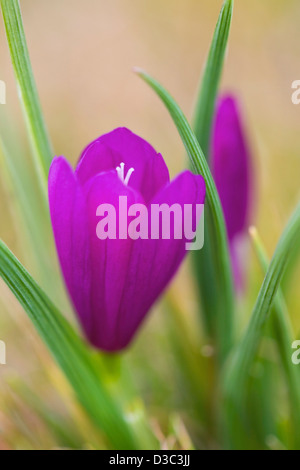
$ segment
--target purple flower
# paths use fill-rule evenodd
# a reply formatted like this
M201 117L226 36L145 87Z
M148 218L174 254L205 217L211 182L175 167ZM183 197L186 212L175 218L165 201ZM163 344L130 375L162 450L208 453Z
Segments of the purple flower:
M231 253L232 263L236 286L241 287L243 283L243 277L237 250L239 238L246 232L249 223L250 201L251 194L250 189L251 182L250 155L249 148L247 144L239 110L236 100L231 96L225 96L220 99L217 107L212 139L211 161L212 171L221 201L224 213Z
M180 174L174 181L170 182L168 170L162 157L148 143L125 128L120 128L95 140L84 151L74 172L68 162L62 157L55 158L50 168L49 181L49 198L52 223L58 254L65 282L80 322L89 341L97 348L108 351L117 351L126 347L132 339L151 307L175 273L186 253L184 237L177 239L171 234L170 239L121 238L121 228L116 238L99 239L96 233L99 220L97 209L102 203L113 206L117 218L124 222L125 215L119 207L120 196L126 196L128 205L143 204L147 207L154 204L178 204L182 207L186 204L203 204L205 197L205 184L203 178L186 171Z

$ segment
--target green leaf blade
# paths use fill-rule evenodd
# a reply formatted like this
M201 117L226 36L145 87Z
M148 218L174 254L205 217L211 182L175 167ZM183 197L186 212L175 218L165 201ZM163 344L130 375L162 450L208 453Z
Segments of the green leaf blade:
M295 446L295 448L299 448L300 442L300 437L298 431L300 427L300 376L297 369L291 360L291 347L293 340L293 335L292 328L289 317L286 304L281 290L279 287L274 303L274 311L272 315L272 328L274 332L280 354L282 364L289 387L288 387L290 399L291 416L293 424L293 435ZM269 261L264 247L257 231L254 227L250 227L250 233L258 259L264 274L266 274L269 265Z
M20 98L24 113L30 139L33 150L35 164L44 192L45 198L47 193L47 184L48 172L53 156L53 151L48 136L42 113L37 91L33 75L23 26L19 2L18 0L0 0L11 58L16 79L20 94Z
M215 251L214 261L216 265L216 272L219 274L217 280L219 292L219 300L221 307L218 318L219 322L218 332L219 338L219 355L222 362L226 357L231 348L233 340L233 314L234 308L233 285L231 267L228 248L227 236L223 214L220 201L216 187L204 155L198 141L191 128L186 118L180 108L168 92L155 80L143 71L137 68L136 71L143 80L155 91L167 108L176 126L196 173L200 174L204 177L206 184L206 193L207 201L212 218L212 228L210 233Z
M211 134L216 100L224 62L225 55L229 37L233 11L233 0L225 0L220 13L213 37L210 49L200 84L195 106L193 125L194 132L208 162L209 160ZM214 342L216 341L218 332L218 323L215 312L218 312L218 292L216 283L210 280L218 278L213 261L214 251L209 235L211 228L208 227L212 224L211 215L208 210L205 214L205 247L199 252L194 252L192 256L193 265L199 291L199 297L201 308L201 314L207 335Z
M226 0L223 5L217 24L210 49L196 103L193 126L196 136L200 144L207 159L209 158L209 150L212 124L214 113L216 99L224 61L228 41L232 18L234 0Z
M101 379L90 354L84 343L76 334L73 329L43 292L2 241L0 241L0 275L23 307L35 327L66 376L76 393L79 400L92 419L103 431L113 446L117 449L136 449L138 444L121 410L117 404L110 396Z
M243 417L245 410L245 399L247 391L247 379L256 354L259 343L262 336L263 329L269 314L292 252L291 248L296 244L300 231L300 203L291 218L279 241L260 290L251 317L249 324L243 338L230 361L224 379L225 416L227 432L229 436L236 435L244 431Z

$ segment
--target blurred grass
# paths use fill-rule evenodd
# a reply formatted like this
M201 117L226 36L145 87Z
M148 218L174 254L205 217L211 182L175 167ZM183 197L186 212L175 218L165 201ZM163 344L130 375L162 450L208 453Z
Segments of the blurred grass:
M63 154L75 164L81 149L95 137L120 125L125 125L150 141L163 155L173 176L185 166L185 154L179 138L161 106L155 105L152 92L132 74L131 69L138 64L165 83L184 110L190 116L200 74L222 2L157 0L85 0L45 1L21 0L25 30L34 72L44 112L56 153ZM255 160L254 165L257 182L254 197L253 218L271 256L279 235L299 197L300 151L299 124L300 108L291 103L291 82L299 78L298 58L300 50L299 31L300 4L298 0L245 0L236 3L231 34L229 54L226 60L222 87L237 92L243 103ZM39 441L30 441L36 433L33 411L19 419L15 404L11 402L11 390L4 385L12 374L25 381L45 402L51 394L54 409L61 411L60 395L65 385L57 392L41 372L46 367L54 368L41 342L25 319L22 311L4 286L0 283L0 339L6 340L9 357L8 365L0 368L1 403L5 403L0 416L0 447L18 446L23 448L52 447L65 442L51 431ZM134 380L144 399L159 435L166 436L170 430L168 414L177 409L183 415L193 437L202 435L193 443L204 447L215 446L201 430L201 423L193 420L193 408L189 407L190 392L178 369L166 320L166 309L159 305L147 323L126 359L132 365ZM7 146L16 161L22 160L27 175L31 174L30 152L16 91L2 20L0 26L0 79L7 83L7 105L0 105L0 123ZM39 275L29 256L21 250L23 235L11 209L15 195L5 188L0 174L0 236L20 258L33 274ZM190 286L192 279L187 261L174 282L172 289L178 304L182 306L182 319L188 329L195 328L197 311L196 297ZM245 324L261 283L260 267L254 259L249 274L249 295L239 304L240 324ZM300 299L298 283L300 271L298 267L293 275L286 297L295 332L300 332ZM66 312L70 312L61 293L57 293L56 303ZM29 186L34 197L37 186L29 177ZM73 413L63 408L63 416ZM205 364L200 371L205 378ZM30 431L24 432L24 423ZM48 252L48 241L44 248ZM50 288L44 280L46 290Z

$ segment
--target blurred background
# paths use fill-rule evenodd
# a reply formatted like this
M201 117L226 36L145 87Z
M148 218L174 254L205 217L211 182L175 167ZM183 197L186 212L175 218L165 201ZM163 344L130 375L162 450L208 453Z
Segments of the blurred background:
M133 66L140 66L166 86L190 119L199 81L222 2L218 0L54 0L22 0L21 4L25 29L32 65L44 114L56 155L64 155L75 165L81 151L90 141L116 127L125 126L149 141L164 156L172 177L186 166L186 158L182 143L166 110L150 89L133 72ZM300 47L299 29L300 17L300 2L296 0L236 0L228 51L222 82L222 91L233 91L240 99L253 156L256 181L252 222L257 226L270 255L287 220L299 198L300 152L300 106L291 104L292 82L300 79L299 61ZM62 400L61 396L70 397L70 391L17 303L4 285L0 282L0 338L7 344L7 366L0 366L0 448L44 448L71 444L66 437L57 438L63 431L57 423L60 418L71 426L75 415L83 421L85 431L89 426L71 399ZM171 409L181 439L190 439L183 423L177 416L188 414L190 403L181 377L175 382L177 367L169 336L168 316L161 301L129 353L134 379L148 407L158 433L164 434L163 424L167 413ZM7 85L6 105L0 105L1 134L7 148L24 170L24 177L33 178L30 152L15 83L2 19L0 25L0 77ZM13 204L15 196L0 174L0 236L40 282L53 299L70 318L71 310L62 292L51 290L50 281L40 278L30 254L24 251L22 227L18 224ZM170 295L176 296L177 308L185 313L184 322L196 344L198 339L192 325L200 323L188 260L172 285ZM241 316L248 318L262 279L254 254L249 247L249 293L240 306ZM295 331L300 331L299 271L294 273L287 298ZM56 428L48 433L53 410L57 415ZM69 432L73 443L82 443L86 438ZM51 242L44 240L44 255L52 252ZM40 204L33 196L32 204Z

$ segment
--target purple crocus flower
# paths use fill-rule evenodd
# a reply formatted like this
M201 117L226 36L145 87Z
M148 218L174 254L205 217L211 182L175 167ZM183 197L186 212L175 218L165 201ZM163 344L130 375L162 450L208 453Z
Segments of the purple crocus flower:
M203 204L205 197L205 184L203 178L186 170L170 183L168 170L162 157L148 143L125 128L119 128L93 141L83 152L75 172L63 157L55 158L50 168L49 181L49 198L52 223L57 250L66 285L81 324L88 340L97 348L107 351L117 351L126 348L151 307L175 273L186 253L184 237L177 239L171 236L167 239L122 238L120 234L116 239L99 239L95 233L99 220L97 209L101 203L114 206L117 217L125 218L119 206L120 196L126 196L128 205L141 203L148 207L152 204L178 204L182 207L186 204Z
M219 194L223 209L227 230L231 254L232 264L236 287L241 288L243 284L243 278L241 266L237 250L239 240L248 228L250 207L250 187L251 183L250 152L246 140L239 109L236 99L229 95L220 98L218 103L216 113L212 139L211 162L212 171Z

